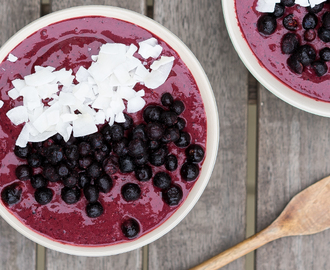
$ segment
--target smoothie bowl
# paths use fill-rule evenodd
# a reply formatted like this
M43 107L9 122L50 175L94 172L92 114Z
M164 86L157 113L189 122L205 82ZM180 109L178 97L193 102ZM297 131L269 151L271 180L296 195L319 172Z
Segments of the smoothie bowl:
M330 117L330 84L329 63L325 55L329 49L328 40L325 36L328 32L326 22L330 9L330 4L325 1L308 1L252 0L246 1L235 0L231 1L222 1L224 14L227 28L235 48L243 62L256 79L275 95L292 105L303 110L319 115Z
M65 253L86 256L104 256L126 252L143 246L157 239L169 231L185 217L200 197L210 178L216 158L219 138L219 128L216 104L210 84L201 66L189 49L172 33L152 20L133 12L117 8L101 6L86 6L68 9L48 15L28 25L12 37L0 50L0 90L1 116L0 132L1 150L0 189L1 195L0 214L11 226L30 239L46 247Z

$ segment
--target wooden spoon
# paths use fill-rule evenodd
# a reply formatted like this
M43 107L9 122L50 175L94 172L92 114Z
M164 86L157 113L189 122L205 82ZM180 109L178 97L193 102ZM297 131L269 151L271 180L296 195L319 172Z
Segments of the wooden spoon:
M267 243L285 236L304 235L314 234L330 228L330 175L307 188L295 196L289 203L277 219L269 226L263 230L233 247L221 253L193 268L190 270L212 270L220 268L235 260L260 247Z

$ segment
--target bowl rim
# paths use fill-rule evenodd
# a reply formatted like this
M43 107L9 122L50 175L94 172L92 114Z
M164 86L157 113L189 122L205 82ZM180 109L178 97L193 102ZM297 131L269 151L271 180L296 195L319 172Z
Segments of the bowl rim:
M117 18L137 25L144 28L162 39L174 49L190 70L195 79L200 91L203 101L207 118L207 135L206 156L198 179L186 199L178 209L167 220L150 232L132 241L105 246L77 246L56 241L42 235L26 226L7 210L7 208L0 202L0 215L16 230L31 240L41 245L54 250L72 255L87 256L106 256L118 254L134 250L150 243L156 240L171 230L186 216L197 202L204 190L211 176L216 160L219 143L219 134L220 130L217 106L213 91L209 81L201 65L197 59L187 46L176 36L162 25L151 19L141 14L128 10L116 7L99 5L87 5L69 8L54 12L37 19L20 30L7 41L0 49L0 62L4 61L10 52L15 47L26 38L41 28L56 22L72 18L88 16L101 16Z
M291 105L305 111L319 116L330 117L330 102L328 102L317 100L299 93L281 81L271 73L263 66L250 48L240 28L236 12L235 4L236 0L224 0L222 3L222 8L226 26L233 45L240 58L246 67L251 73L262 85L276 96Z

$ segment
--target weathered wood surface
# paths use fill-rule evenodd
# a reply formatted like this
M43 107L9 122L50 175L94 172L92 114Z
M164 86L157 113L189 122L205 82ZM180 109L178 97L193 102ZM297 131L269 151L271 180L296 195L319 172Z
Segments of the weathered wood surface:
M330 174L330 164L328 160L330 149L330 119L317 116L304 112L285 103L260 86L259 93L258 149L257 216L257 231L263 229L275 219L293 196L313 183ZM330 230L311 236L290 237L278 240L263 247L256 251L256 270L276 270L280 269L291 270L309 270L330 269L329 253L330 247Z
M49 270L78 269L84 270L85 269L96 269L100 270L117 269L128 269L133 270L142 268L142 248L131 252L119 255L97 258L72 256L50 250L46 250L46 269ZM53 0L51 4L51 11L55 11L74 6L91 4L116 6L129 9L144 14L146 13L146 2L143 0L135 0L137 1L124 0L118 1L114 0L100 1L94 0L96 1L71 0L69 1Z
M25 269L35 269L36 263L36 244L24 237L7 224L1 217L0 220L0 269L8 269L12 270ZM36 19L40 16L40 0L14 0L10 1L4 0L0 0L0 25L1 29L0 42L0 46L4 44L10 37L27 24Z
M154 0L154 19L162 24L182 39L200 61L210 80L217 100L220 122L220 145L217 162L211 179L205 191L200 200L189 214L177 227L157 241L149 245L149 269L179 270L188 269L243 240L245 235L246 188L245 184L246 176L247 100L247 85L248 79L247 72L237 55L229 39L222 16L221 1L207 0L200 1L182 0ZM244 269L244 257L223 268L237 270Z

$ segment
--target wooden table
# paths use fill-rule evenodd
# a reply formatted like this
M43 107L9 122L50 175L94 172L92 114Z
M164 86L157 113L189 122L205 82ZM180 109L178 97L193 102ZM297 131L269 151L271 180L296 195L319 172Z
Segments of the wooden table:
M0 220L0 269L45 269L50 270L61 269L138 269L164 270L171 269L187 269L245 239L246 222L247 128L249 86L248 81L249 74L238 57L228 37L223 18L220 0L153 0L153 10L147 8L147 0L52 0L50 5L41 5L39 0L0 0L1 44L22 27L46 13L77 5L97 4L123 7L152 17L180 37L190 48L202 64L211 82L217 101L220 120L220 145L217 162L211 179L203 195L195 207L179 225L165 236L145 248L119 255L99 258L91 258L72 256L46 249L46 259L45 266L36 264L37 245L15 231L4 220ZM257 145L256 230L261 230L273 221L292 197L301 190L330 173L330 163L328 159L330 147L329 132L329 120L303 112L286 104L258 85ZM329 251L330 245L330 230L313 236L293 237L276 241L261 248L256 252L256 270L282 269L289 270L304 269L311 270L330 269ZM223 268L237 270L244 269L246 259L242 258Z

